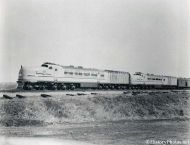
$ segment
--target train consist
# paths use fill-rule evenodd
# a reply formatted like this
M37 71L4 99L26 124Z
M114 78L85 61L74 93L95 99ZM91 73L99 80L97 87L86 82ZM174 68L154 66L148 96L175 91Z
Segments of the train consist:
M18 83L17 89L31 90L35 89L36 90L63 90L70 89L72 90L78 88L83 88L106 89L151 89L155 88L162 89L171 89L186 88L190 88L190 79L173 77L171 76L166 76L150 74L146 74L139 72L134 73L136 74L131 74L128 72L108 70L103 70L79 67L69 66L64 66L57 64L46 62L39 67L33 68L21 67L19 73L17 84Z

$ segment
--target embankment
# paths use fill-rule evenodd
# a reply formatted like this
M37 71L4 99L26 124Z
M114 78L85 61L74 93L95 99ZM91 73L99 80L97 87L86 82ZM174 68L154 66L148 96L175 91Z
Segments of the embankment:
M107 121L124 120L122 119L131 120L154 119L171 119L175 118L184 119L190 118L190 94L186 91L171 91L167 92L161 91L157 91L155 92L141 92L117 95L106 95L96 94L84 96L57 96L55 95L49 98L43 98L39 96L33 98L31 97L27 97L22 99L16 98L10 100L2 98L0 100L0 124L4 126L13 126L36 125L44 125L54 123L63 123L67 122L76 123L96 121Z

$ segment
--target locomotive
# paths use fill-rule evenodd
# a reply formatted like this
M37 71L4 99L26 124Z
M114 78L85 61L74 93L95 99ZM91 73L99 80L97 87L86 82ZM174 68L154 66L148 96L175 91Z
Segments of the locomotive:
M139 72L134 73L136 74L130 74L129 72L109 70L103 70L91 68L84 68L81 66L75 67L71 65L69 66L64 66L57 64L49 62L45 62L39 67L31 68L33 67L25 67L21 66L17 83L18 84L17 89L31 90L35 89L36 90L66 90L68 89L73 90L79 88L105 89L143 89L162 88L166 89L179 88L190 88L190 79L180 78L170 76L166 76L150 74L146 74Z

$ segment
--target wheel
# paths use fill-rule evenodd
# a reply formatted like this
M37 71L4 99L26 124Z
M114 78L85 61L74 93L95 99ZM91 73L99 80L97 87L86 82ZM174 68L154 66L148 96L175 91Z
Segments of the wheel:
M100 91L102 88L102 86L99 85L98 88Z
M30 83L25 83L23 87L24 90L31 90L33 88L32 85L28 84Z
M71 90L74 90L76 88L75 85L71 85L70 89L71 87Z
M61 88L61 90L66 90L67 88L67 86L66 85L62 85Z

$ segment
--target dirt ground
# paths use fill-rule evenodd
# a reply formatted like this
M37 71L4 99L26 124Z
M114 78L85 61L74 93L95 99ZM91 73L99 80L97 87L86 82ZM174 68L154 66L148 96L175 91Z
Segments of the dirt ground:
M37 126L29 127L6 127L0 128L0 135L5 138L0 138L1 145L18 145L16 144L29 145L37 144L42 145L62 145L69 144L73 145L78 144L85 144L108 145L143 145L149 144L148 142L149 140L162 141L186 141L190 140L190 134L189 129L190 121L186 120L157 120L127 121L124 120L120 121L112 122L90 123L85 123L73 124L69 123L45 126L46 127L35 127Z
M189 119L190 107L189 108L190 100L190 92L182 90L179 91L175 90L142 90L144 91L135 90L131 91L94 91L44 92L16 92L12 93L8 92L2 92L0 100L0 144L5 145L32 145L30 144L47 145L87 144L110 145L132 145L155 144L159 144L159 141L172 144L190 144L190 123ZM39 96L44 93L52 96L46 98ZM2 96L5 94L13 98L11 99L7 99ZM24 96L24 98L15 97L17 93Z

